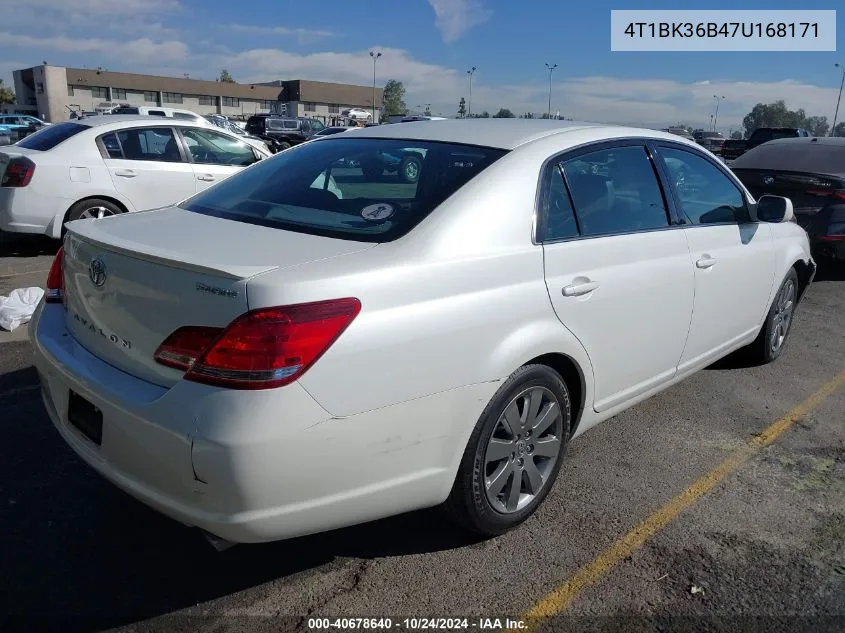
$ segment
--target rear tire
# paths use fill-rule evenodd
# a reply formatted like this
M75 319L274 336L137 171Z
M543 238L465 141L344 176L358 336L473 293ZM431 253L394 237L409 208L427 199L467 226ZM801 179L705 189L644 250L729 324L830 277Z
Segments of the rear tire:
M798 299L798 276L794 268L787 274L778 291L767 315L766 320L758 336L752 344L748 346L748 351L754 361L760 364L766 364L775 361L782 353L786 346L794 318L794 314Z
M536 511L555 482L568 444L571 425L571 407L568 389L560 375L546 365L528 365L520 368L501 386L483 412L468 442L453 487L443 507L453 520L471 531L484 536L499 535L519 525Z
M78 202L71 207L67 213L62 228L63 235L65 231L65 223L80 219L106 217L126 213L125 209L111 201L97 198L83 200Z

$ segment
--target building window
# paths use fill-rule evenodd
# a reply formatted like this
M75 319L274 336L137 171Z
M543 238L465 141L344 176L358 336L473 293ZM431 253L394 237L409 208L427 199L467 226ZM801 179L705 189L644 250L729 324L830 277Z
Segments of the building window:
M126 93L126 89L112 89L112 96L114 100L124 100L127 98Z
M74 96L74 88L72 85L68 85L67 88L67 92L68 96Z
M144 98L145 102L156 103L158 102L158 96L157 92L151 91L144 91Z
M263 100L260 107L263 109L271 109L273 102L274 101L268 100Z
M44 84L41 82L36 82L36 94L43 94L44 92Z
M237 107L241 104L239 98L227 97L222 97L222 105L226 107Z
M108 89L104 87L91 87L91 94L92 98L99 99L108 99Z
M163 92L163 101L166 103L170 103L183 104L183 95L179 93L175 93Z
M305 112L315 112L316 110L316 103L310 102L304 102L303 104Z
M216 105L214 96L203 95L199 95L198 99L199 105L204 106L214 106Z
M328 106L328 110L329 114L339 114L340 112L340 106L336 104L332 104Z

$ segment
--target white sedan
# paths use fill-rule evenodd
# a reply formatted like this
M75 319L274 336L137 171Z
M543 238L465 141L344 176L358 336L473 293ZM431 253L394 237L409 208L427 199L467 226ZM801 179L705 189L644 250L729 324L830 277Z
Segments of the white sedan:
M76 219L100 217L176 204L271 154L264 144L252 145L235 135L212 126L202 118L199 122L154 116L107 115L60 123L46 127L15 144L0 148L0 229L11 232L44 234L56 238L61 236L66 223Z
M378 126L307 143L274 156L173 208L72 223L50 273L46 301L38 307L30 328L46 408L61 436L89 465L125 491L173 518L230 542L257 542L293 537L443 504L460 523L481 534L495 535L517 525L537 509L556 479L569 439L744 346L761 362L774 361L784 350L797 304L816 271L805 232L794 222L791 201L768 195L756 200L718 160L692 142L657 131L574 123L501 119ZM422 156L420 177L413 183L382 172L369 177L364 166L411 148Z

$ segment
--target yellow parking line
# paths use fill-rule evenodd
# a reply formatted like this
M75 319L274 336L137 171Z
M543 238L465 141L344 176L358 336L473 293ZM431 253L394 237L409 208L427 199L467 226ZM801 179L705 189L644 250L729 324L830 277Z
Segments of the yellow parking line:
M24 271L12 273L4 274L0 274L0 279L16 277L17 276L33 274L44 273L48 273L50 269L38 269L40 270L28 271Z
M541 624L543 620L563 611L584 590L600 581L616 564L630 555L653 535L672 521L683 511L705 495L760 448L771 444L797 420L820 405L828 397L845 384L845 370L841 370L833 379L826 383L804 401L796 406L741 448L735 451L713 470L702 477L614 543L565 582L549 593L521 616L529 630Z

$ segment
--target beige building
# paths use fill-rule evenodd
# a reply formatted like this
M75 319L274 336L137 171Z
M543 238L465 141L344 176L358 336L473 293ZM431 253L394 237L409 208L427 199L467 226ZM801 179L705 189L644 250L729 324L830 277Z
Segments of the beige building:
M377 109L381 106L382 90L370 87L301 80L281 80L267 83L243 84L117 72L97 69L86 69L41 65L13 72L16 99L15 110L45 117L50 122L67 120L72 110L94 111L101 103L112 102L185 109L201 114L248 115L270 111L274 104L284 104L288 115L313 117L328 122L334 119L345 109L352 107L372 109L374 95Z

